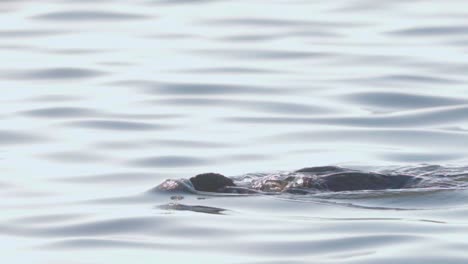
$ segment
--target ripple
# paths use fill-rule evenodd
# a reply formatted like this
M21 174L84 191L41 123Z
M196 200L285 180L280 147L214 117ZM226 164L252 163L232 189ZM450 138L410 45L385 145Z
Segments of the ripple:
M45 140L45 138L41 136L33 134L27 134L29 133L10 131L4 130L0 130L0 145L5 145L22 144L26 144L43 141Z
M204 38L198 35L191 34L173 33L162 33L160 34L156 34L146 35L145 38L155 38L159 40L171 40L169 41L178 40L197 39Z
M412 163L429 162L438 162L452 160L461 159L465 157L465 154L459 153L414 153L410 152L394 153L388 152L390 153L386 153L379 155L387 160L392 161Z
M236 155L231 155L223 157L223 160L226 161L240 161L245 162L261 160L268 160L272 158L273 157L272 155L258 154L238 154Z
M110 50L98 49L83 49L75 48L72 48L68 49L47 49L42 51L54 54L58 54L75 55L97 54L100 53L111 52Z
M230 59L265 60L298 60L315 58L316 59L329 58L335 56L334 54L323 52L298 51L292 50L265 50L231 49L218 49L206 50L201 49L197 50L193 50L188 52L199 55L204 55L214 57L226 58Z
M65 126L92 129L104 130L123 131L148 131L167 128L165 126L149 123L137 122L125 121L103 120L88 120L86 121L81 121L69 122L64 124Z
M301 20L287 19L270 18L248 17L234 17L236 18L231 18L211 19L202 21L202 23L211 26L219 26L260 27L268 27L275 28L288 27L286 28L295 27L325 27L329 28L331 27L335 28L350 27L358 25L354 23L338 22L333 22Z
M279 71L271 70L260 68L236 67L217 67L215 68L198 68L182 70L178 70L177 72L184 73L208 74L214 74L218 73L227 74L273 74L290 73L287 71Z
M27 38L31 37L35 38L40 37L48 37L52 36L57 35L67 34L69 32L63 31L43 30L24 30L20 29L22 30L4 30L0 31L0 37L11 38Z
M112 249L116 248L131 249L152 249L150 250L161 249L168 250L173 248L165 244L156 243L148 242L142 242L125 240L105 239L81 238L75 239L64 240L47 244L47 245L40 248L53 249L76 249L80 250L89 249Z
M0 45L0 49L12 50L19 51L25 51L33 48L31 46L21 45Z
M22 79L38 80L71 79L83 79L97 77L105 74L104 72L93 70L78 68L51 68L49 69L44 69L32 70L20 72L9 74L7 78Z
M8 188L12 188L13 186L9 183L1 181L0 182L0 186L1 190L8 189Z
M378 108L382 108L398 110L404 109L433 107L454 105L461 104L466 104L468 101L463 99L440 96L430 96L426 95L396 92L368 92L354 93L342 96L343 98L355 103L358 103Z
M319 254L327 254L348 252L352 252L364 248L375 251L380 248L395 244L412 243L422 240L422 237L411 235L394 235L388 234L386 235L366 235L344 236L333 238L316 240L288 241L276 241L257 243L250 243L247 245L236 245L233 249L241 250L244 254L248 253L258 255L270 255L282 256L286 255L303 256Z
M223 2L227 0L152 0L151 3L151 4L160 5L182 5L197 4L214 3L219 2Z
M337 33L331 32L316 31L306 30L300 31L292 31L270 34L241 34L231 35L220 38L221 40L229 42L259 42L273 40L282 40L290 38L328 38L341 37L341 35Z
M392 75L387 75L369 78L365 78L344 80L343 82L347 83L352 82L360 84L373 85L398 85L403 87L407 87L407 85L412 84L419 84L421 85L426 84L431 85L444 84L444 85L460 83L460 81L455 79L451 79L438 77L419 75L407 74L401 74L397 75L391 74Z
M6 263L62 263L113 262L165 262L278 264L283 263L467 263L468 168L461 170L468 153L468 110L467 81L468 31L466 1L395 0L391 1L357 0L348 1L264 0L153 0L131 1L109 0L0 0L1 20L0 38L2 103L0 138L0 206L3 218L0 222L1 259ZM330 167L293 171L289 169L320 164L347 164L355 170L391 175L409 174L426 179L417 188L311 193L296 188L289 193L264 193L276 187L274 180L267 183L272 188L249 193L241 187L257 176L296 173L298 181L334 170ZM181 179L206 171L227 173L239 186L236 193L210 194L195 191L188 193L158 193L148 190L166 179ZM173 195L185 197L179 201L170 200ZM431 165L452 162L452 167ZM440 184L425 188L427 182ZM359 179L349 183L363 184Z
M41 224L56 224L60 222L71 221L81 219L82 219L87 216L86 215L78 214L49 214L45 215L42 215L30 216L14 219L14 221L12 221L12 224L32 224L36 225Z
M160 140L153 140L145 142L145 144L149 143L152 144L156 144L162 146L176 147L189 148L222 148L232 146L229 144L224 142L220 143L215 142L211 141L186 140L180 140L162 139Z
M383 2L379 2L364 0L360 0L358 1L354 1L348 4L348 3L342 7L339 7L333 10L334 11L346 13L357 12L373 12L379 10L390 10L399 6L401 6L407 4L411 4L417 1L406 1L398 0Z
M402 263L408 262L417 263L436 263L459 264L463 264L467 261L466 257L462 255L456 256L452 255L447 252L447 254L442 256L433 255L432 253L425 256L392 256L390 259L386 257L374 257L370 260L363 260L361 259L348 262L351 263L356 263L362 264L370 263L368 264L377 263L385 264Z
M134 141L106 141L97 143L96 146L100 149L130 149L139 148L137 149L145 148L149 148L157 146L164 146L174 148L189 148L202 149L209 148L207 149L222 148L231 147L231 145L224 143L220 143L209 141L183 140L162 139L160 140L156 140Z
M427 76L415 75L403 74L399 74L401 75L390 75L377 78L378 80L387 81L409 82L420 83L446 83L444 84L456 83L457 81L451 79L447 79L438 77Z
M397 146L406 147L412 146L419 147L427 147L431 149L436 146L442 149L452 149L460 150L460 142L465 142L468 138L468 133L452 132L435 130L409 129L342 129L338 130L330 129L322 129L324 130L307 131L287 133L267 138L266 141L271 142L270 140L277 140L274 142L306 142L312 138L316 140L321 140L337 142L344 144L352 142L374 143L380 145L384 145L393 147Z
M468 26L460 26L444 26L422 27L417 27L399 30L389 32L389 34L403 36L415 36L419 37L423 36L437 36L468 35Z
M65 22L70 21L89 22L104 21L113 21L132 20L145 19L149 17L143 15L130 13L116 12L105 11L85 10L74 10L72 11L66 11L52 12L32 17L35 19L57 21Z
M207 164L211 161L204 159L186 156L158 156L156 157L151 157L136 159L130 162L130 164L135 166L142 167L177 167L198 166Z
M42 108L23 111L19 112L20 114L32 117L41 118L62 118L66 119L77 118L105 118L128 119L165 119L176 118L181 117L181 115L169 114L138 114L114 113L102 112L94 109L81 107L50 107L46 108ZM52 101L68 100L73 100L73 98L63 97L57 97L57 100L53 98L42 98L42 101Z
M410 127L427 127L451 124L468 120L468 105L461 105L450 107L441 107L418 110L404 111L387 114L355 117L351 116L347 117L320 117L312 118L290 117L239 117L225 118L224 120L231 122L248 123L281 124L312 124L335 125L354 127L382 127L387 128Z
M92 163L101 162L106 160L109 159L105 157L94 153L92 153L81 151L66 151L64 152L58 152L42 155L41 155L43 158L55 161L71 163Z
M259 111L274 113L297 114L305 115L315 113L313 114L332 112L333 110L323 107L298 103L290 102L273 101L245 100L216 99L204 98L172 98L170 99L164 99L152 101L148 101L151 103L158 104L162 103L165 104L181 106L187 106L206 107L210 108L215 107L231 107L237 109L243 107Z
M245 94L272 94L277 93L280 91L274 88L260 87L255 86L215 83L166 83L162 82L140 81L124 81L116 83L117 85L128 86L134 86L143 87L145 91L151 94L184 95L212 95Z
M160 175L153 173L131 172L122 172L118 173L114 173L100 174L80 176L68 177L60 177L53 180L64 182L73 183L96 184L103 183L103 184L114 183L128 183L140 181L144 181L155 180Z
M29 101L34 102L57 102L72 101L76 101L83 100L84 98L77 96L68 95L58 94L51 94L47 95L42 95L26 99Z
M94 116L98 114L98 113L94 111L87 108L71 107L53 107L51 108L45 108L25 111L21 113L25 115L36 117L51 118L66 118L87 117Z
M161 218L151 217L135 217L133 218L119 218L108 220L98 220L76 224L62 225L58 225L51 227L22 227L15 225L0 225L0 233L21 236L37 236L42 237L46 236L59 237L80 236L113 235L122 234L135 232L144 233L152 229L161 229L165 225L167 225L167 220Z

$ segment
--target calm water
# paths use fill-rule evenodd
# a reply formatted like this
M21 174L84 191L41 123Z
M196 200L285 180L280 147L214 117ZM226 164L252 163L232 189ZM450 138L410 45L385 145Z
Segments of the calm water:
M262 263L468 263L468 192L463 188L326 194L322 195L238 196L185 195L181 197L146 192L166 179L187 178L199 173L214 171L230 176L241 176L247 173L274 173L321 165L337 165L370 171L397 170L420 174L466 174L468 131L468 21L468 2L459 0L443 1L302 1L156 0L141 1L3 0L0 4L0 80L1 93L0 130L0 254L2 263L86 264L109 263Z

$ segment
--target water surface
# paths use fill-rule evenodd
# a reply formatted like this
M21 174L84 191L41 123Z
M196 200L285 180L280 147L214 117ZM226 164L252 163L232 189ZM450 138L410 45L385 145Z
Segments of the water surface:
M0 118L0 206L3 216L0 220L1 255L3 263L72 263L77 264L153 262L194 263L467 263L467 192L463 188L414 192L388 191L363 195L331 194L316 196L228 196L147 194L149 190L167 179L187 178L203 172L217 172L234 177L254 173L272 173L322 165L338 165L371 171L394 170L429 171L434 168L444 173L465 172L468 136L467 56L468 44L467 4L463 1L310 1L148 0L130 1L32 1L25 0L0 2L0 85L2 92Z

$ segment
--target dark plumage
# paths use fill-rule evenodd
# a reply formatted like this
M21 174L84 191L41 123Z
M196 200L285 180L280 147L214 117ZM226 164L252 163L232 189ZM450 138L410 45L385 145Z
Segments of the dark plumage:
M286 177L276 177L261 179L257 180L256 184L249 186L246 182L237 187L232 179L217 173L203 173L190 178L189 180L191 184L196 191L219 193L255 193L258 191L274 193L286 192L299 194L309 192L306 190L315 191L330 191L334 192L347 191L372 190L415 188L423 179L417 176L403 175L384 174L369 172L362 172L334 166L322 166L305 168L292 173ZM169 180L158 186L158 190L182 191L189 187L193 191L187 184L187 180Z
M231 186L235 186L235 185L232 179L228 178L223 175L216 173L203 173L205 174L200 174L190 178L190 181L196 190L200 191L209 192L222 192L222 190L226 187Z
M374 173L348 172L343 173L338 173L325 176L322 177L318 180L320 185L326 190L333 191L344 191L367 190L398 189L406 187L408 183L415 180L415 177L404 175L386 175Z

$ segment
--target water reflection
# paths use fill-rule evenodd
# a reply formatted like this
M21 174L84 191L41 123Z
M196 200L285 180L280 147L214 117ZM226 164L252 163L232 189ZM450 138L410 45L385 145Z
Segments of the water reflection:
M226 209L204 206L191 205L187 205L176 203L171 203L163 205L157 207L160 209L170 211L189 211L197 213L214 214L223 215L226 210Z

